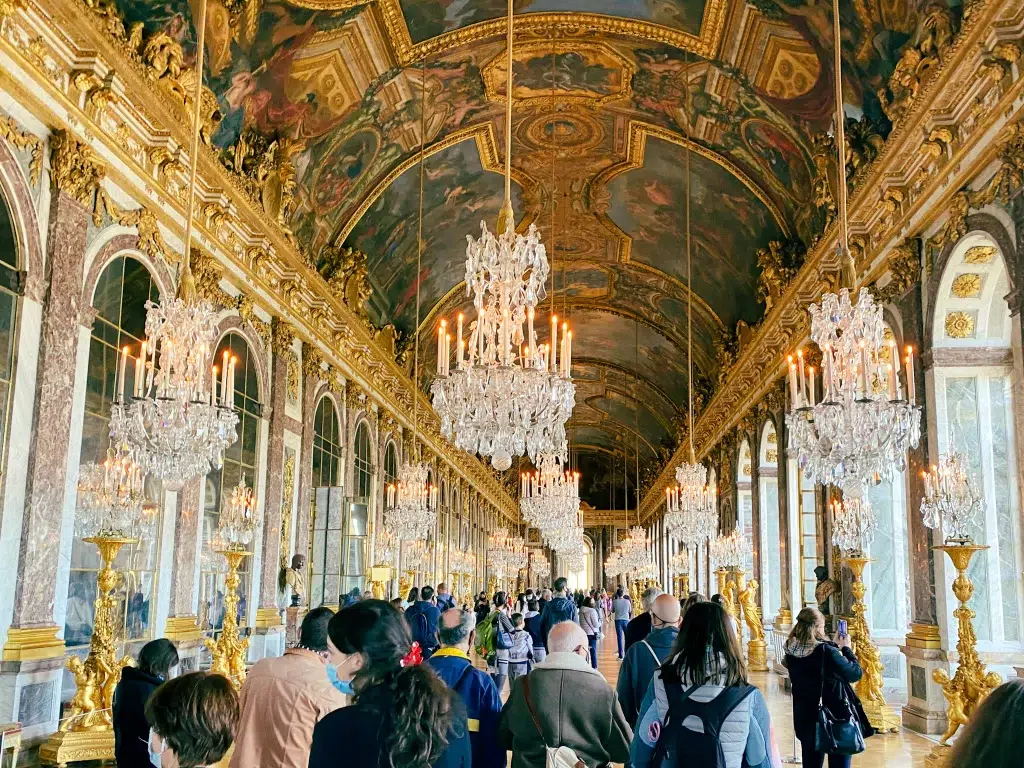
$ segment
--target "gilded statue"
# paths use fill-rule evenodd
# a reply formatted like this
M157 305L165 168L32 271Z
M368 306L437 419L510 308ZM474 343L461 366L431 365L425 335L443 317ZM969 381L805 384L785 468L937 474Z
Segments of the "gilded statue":
M147 74L155 80L170 79L172 89L180 89L178 81L182 74L184 57L182 47L179 42L163 31L159 31L150 37L142 47L142 59L147 68ZM180 93L180 97L184 100L186 94Z
M886 116L894 123L898 122L907 112L916 96L928 71L943 60L951 47L954 35L952 12L942 4L934 3L924 14L914 43L906 48L897 63L887 85L878 90L878 96Z
M885 141L882 135L880 126L864 114L859 121L848 117L845 122L845 159L848 178L852 178L860 168L873 161L881 151Z
M91 730L96 724L98 712L101 708L101 688L99 678L99 672L93 664L86 665L79 656L71 656L67 661L67 667L74 677L76 687L76 691L70 705L68 713L60 726L60 731L70 731Z
M297 606L302 604L306 595L305 575L306 557L301 554L295 554L292 558L291 567L282 568L279 577L279 589L283 593L286 605Z
M771 310L775 303L779 300L798 271L801 259L794 247L785 245L779 241L770 241L768 247L757 250L757 264L761 271L758 280L758 299L766 304L766 312Z
M739 593L738 598L743 611L743 617L750 633L750 639L754 641L764 640L764 629L759 608L756 601L758 582L753 577Z
M736 584L732 581L727 581L722 591L723 601L723 606L729 615L738 619L738 611L736 599Z
M399 345L402 335L397 329L394 324L387 324L376 332L374 336L374 341L383 352L393 359L397 359Z
M200 102L200 136L205 144L210 145L223 117L219 102L215 94L208 87L202 86ZM185 111L194 114L195 71L191 67L183 71L174 86L170 88L171 92L178 95L182 98Z

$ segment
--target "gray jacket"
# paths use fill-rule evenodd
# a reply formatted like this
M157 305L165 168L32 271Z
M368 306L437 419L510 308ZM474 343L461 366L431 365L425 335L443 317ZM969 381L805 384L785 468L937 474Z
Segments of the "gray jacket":
M632 732L620 708L614 693L600 673L592 668L586 659L574 653L553 652L529 674L515 680L508 700L503 709L498 730L498 744L513 753L511 768L546 768L545 745L552 748L563 746L570 747L587 766L603 766L610 762L623 763L629 759L629 748ZM528 708L524 694L524 683L529 680L531 702L543 729L541 738Z
M641 704L656 670L668 656L678 634L677 627L662 627L652 631L644 641L634 643L626 653L619 671L617 686L617 697L628 722L635 728Z

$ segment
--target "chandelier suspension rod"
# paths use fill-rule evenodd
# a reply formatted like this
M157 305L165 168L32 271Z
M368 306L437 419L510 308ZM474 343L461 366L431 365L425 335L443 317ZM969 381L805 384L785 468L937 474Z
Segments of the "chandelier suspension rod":
M635 496L636 504L637 524L640 525L639 494L639 443L638 420L638 411L639 405L637 397L639 372L638 363L638 330L639 322L638 317L634 317L634 371L633 394L634 426L635 480Z
M416 320L414 340L414 367L413 378L414 388L419 389L419 340L421 305L421 263L423 247L423 236L422 232L423 216L424 189L426 89L425 57L421 65L420 145L419 160L419 184L417 246L417 264L415 277L416 283ZM418 396L413 398L414 406L413 452L417 453L418 425Z
M847 280L851 289L855 287L856 269L852 255L849 251L848 236L847 187L845 159L845 115L843 106L841 37L839 0L833 0L834 66L836 119L837 176L838 180L839 233L840 243L844 259L844 266L848 268Z
M195 109L193 117L190 156L190 172L188 198L186 209L184 244L184 254L179 287L191 282L190 258L197 177L201 114L205 45L205 31L207 11L207 0L200 0L199 22L197 32L196 77L194 96Z
M514 229L514 225L511 198L511 161L512 127L513 74L512 70L513 64L512 54L513 46L513 17L514 13L513 0L508 0L507 7L507 57L505 135L506 141L505 153L504 192L505 196L501 212L499 216L499 234ZM503 220L506 229L502 229L501 224Z
M686 188L686 244L687 266L687 339L688 385L688 400L689 422L688 427L689 461L692 465L696 463L693 438L694 426L693 399L692 331L692 267L690 214L691 194L691 179L690 166L691 154L689 144L687 142L685 158Z

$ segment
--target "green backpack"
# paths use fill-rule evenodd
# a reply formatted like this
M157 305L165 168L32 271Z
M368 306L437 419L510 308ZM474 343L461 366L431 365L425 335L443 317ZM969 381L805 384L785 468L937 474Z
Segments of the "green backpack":
M475 647L478 654L484 658L488 658L494 655L496 651L495 630L495 620L497 611L493 611L484 621L477 625L475 637Z

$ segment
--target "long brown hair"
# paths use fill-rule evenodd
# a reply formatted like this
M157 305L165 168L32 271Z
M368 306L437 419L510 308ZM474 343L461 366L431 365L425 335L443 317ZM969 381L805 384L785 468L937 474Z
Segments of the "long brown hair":
M363 654L365 664L354 676L355 703L372 708L383 720L382 733L386 734L384 747L392 768L427 768L439 759L448 743L448 736L454 724L454 695L428 666L420 664L403 665L403 660L411 650L412 642L411 632L405 618L388 603L380 600L367 600L352 605L338 612L329 623L328 632L333 645L344 654Z
M1012 678L992 691L977 709L955 743L949 758L948 765L964 768L1020 768L1022 762L1019 747L1020 735L1024 730L1024 679Z
M794 640L803 645L809 645L815 642L824 642L828 640L824 630L824 617L818 609L813 607L805 607L798 614L787 641Z
M691 605L687 611L669 657L661 668L664 682L699 685L714 684L729 686L744 685L747 681L745 662L730 618L723 608L711 602L702 602Z

